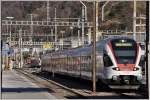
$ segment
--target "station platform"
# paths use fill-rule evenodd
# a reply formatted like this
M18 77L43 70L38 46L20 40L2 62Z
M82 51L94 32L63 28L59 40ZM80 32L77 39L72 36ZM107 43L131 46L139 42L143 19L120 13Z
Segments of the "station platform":
M56 97L52 95L48 89L46 88L39 87L36 83L32 82L24 76L18 73L17 71L13 70L10 71L6 70L8 71L3 71L2 74L2 99L56 99Z

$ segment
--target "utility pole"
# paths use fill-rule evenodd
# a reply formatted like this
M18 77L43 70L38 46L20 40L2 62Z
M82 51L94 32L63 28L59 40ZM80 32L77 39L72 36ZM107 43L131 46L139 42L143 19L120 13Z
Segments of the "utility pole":
M64 35L65 31L60 31L61 33L62 38L61 36L62 40L62 45L61 50L63 50L64 44Z
M1 71L0 78L0 99L2 99L2 67L0 67L0 73ZM1 63L2 59L2 40L0 35L1 45L0 43L1 47L1 51L0 56L1 56L0 61ZM0 7L0 11L2 11L1 8L2 7ZM0 2L0 6L1 6L1 0ZM0 26L0 31L1 29L1 24ZM1 15L0 18L1 20Z
M6 30L7 32L5 33L9 33L9 25L6 26ZM8 41L8 38L5 40Z
M89 28L88 31L88 44L91 44L91 28Z
M150 81L149 76L149 64L150 66L149 57L150 57L149 50L150 47L149 44L150 41L149 40L150 35L149 34L149 24L150 22L149 17L149 13L150 5L149 7L150 1L146 1L146 42L145 40L146 44L146 89L148 89L146 95L147 98L150 98L149 91L150 91L149 86Z
M12 36L11 31L11 26L10 24L9 36L9 44L11 47L11 37L12 39L11 34ZM13 17L5 17L11 21L11 20L15 18Z
M53 42L53 38L54 34L52 27L51 30L51 34L52 38L51 38Z
M133 9L134 7L133 12L133 37L135 41L136 39L136 0L134 0L133 4L134 2L133 7L134 5Z
M23 59L22 48L22 29L20 29L19 32L19 44L20 56L19 68L22 68L23 63Z
M85 18L84 11L84 7L82 5L82 45L84 45L84 26Z
M96 40L98 40L98 33L99 35L98 26L98 1L96 1ZM101 33L100 36L101 38Z
M29 14L31 18L30 20L31 20L30 30L31 28L30 32L31 32L30 42L33 43L33 14Z
M11 47L11 43L12 39L11 41L12 36L11 29L11 24L10 27L10 31L9 35L10 41L9 39L9 44Z
M97 14L96 13L98 9L96 9L97 7L96 6L98 2L96 1L94 1L93 7L94 5L93 10L93 48L92 53L93 51L92 55L93 53L92 58L92 64L93 62L92 66L93 64L92 73L92 77L93 83L92 94L95 95L96 91L96 28L97 24L96 23L97 17L96 16Z
M78 19L78 46L80 45L79 41L80 43L80 24L79 26L80 22L80 19Z
M31 41L31 47L33 47L33 41L34 43L33 38L33 29L34 31L33 26L33 16L37 15L35 14L29 14L31 18L30 20L31 22L30 29L31 29L30 33L31 31L30 43Z
M57 25L55 24L55 50L56 50L57 38ZM55 9L55 23L56 23L57 14L56 13L56 7Z
M71 36L70 37L71 45L73 48L73 27L70 27L71 33L70 32Z
M49 1L47 1L47 21L51 20L50 19L49 12L50 7L49 9Z

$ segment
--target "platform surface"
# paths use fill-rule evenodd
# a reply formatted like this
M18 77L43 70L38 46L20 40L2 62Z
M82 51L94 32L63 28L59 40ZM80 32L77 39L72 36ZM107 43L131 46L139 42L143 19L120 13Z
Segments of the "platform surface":
M50 93L52 93L52 91L51 91L46 88L39 87L37 84L32 82L24 76L19 74L19 73L14 70L10 71L3 71L2 76L2 99L58 99Z

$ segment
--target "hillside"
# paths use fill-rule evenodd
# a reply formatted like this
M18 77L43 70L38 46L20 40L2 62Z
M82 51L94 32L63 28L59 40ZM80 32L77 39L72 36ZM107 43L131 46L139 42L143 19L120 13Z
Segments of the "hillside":
M101 20L101 8L104 3L105 2L100 2L99 5L99 29L119 29L126 30L124 29L131 30L132 30L133 10L133 2L129 1L120 1L122 2L116 1L111 1L105 8L105 20L103 23ZM13 20L30 20L30 18L29 14L34 13L32 14L36 14L36 16L34 16L33 20L47 20L47 15L46 2L42 1L33 1L35 2L27 1L3 1L2 4L2 21L4 18L5 20L7 16L12 16L16 19ZM49 9L50 18L54 18L54 12L56 7L57 11L57 17L60 18L72 18L70 17L77 18L81 18L82 12L82 5L80 2L76 1L66 2L68 1L58 2L50 1L50 11ZM137 15L144 14L146 13L146 2L142 1L138 1L137 4ZM85 3L87 7L87 11L88 21L92 21L93 13L93 4L90 2L85 2ZM46 33L50 33L50 28L48 27L43 27L39 29L38 27L34 27L34 32ZM58 30L65 30L66 32L66 33L70 33L70 28L59 27ZM75 34L77 30L75 27L73 31ZM66 34L67 37L68 34Z

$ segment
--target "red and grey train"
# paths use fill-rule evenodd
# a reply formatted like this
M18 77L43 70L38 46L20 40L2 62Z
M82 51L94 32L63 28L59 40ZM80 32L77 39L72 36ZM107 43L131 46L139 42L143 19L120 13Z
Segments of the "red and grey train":
M100 80L106 84L111 88L114 88L137 89L140 87L142 79L142 68L140 64L142 60L140 60L142 55L141 52L141 48L137 42L130 38L126 37L116 37L114 38L110 38L98 41L96 44L96 63L97 61L96 68L96 81ZM42 56L42 64L41 69L42 71L53 72L61 74L69 75L73 77L78 77L91 80L92 78L92 45L87 45L89 46L80 47L68 50L59 51L51 53L46 54Z

